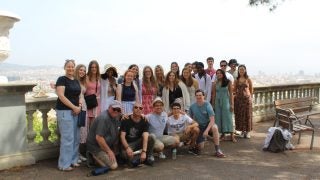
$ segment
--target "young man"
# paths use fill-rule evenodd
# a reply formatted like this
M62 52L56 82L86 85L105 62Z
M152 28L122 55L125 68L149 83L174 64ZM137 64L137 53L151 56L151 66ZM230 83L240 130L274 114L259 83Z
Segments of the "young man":
M227 71L226 71L228 64L226 60L221 60L220 63L220 69L221 69L225 72L227 79L229 79L233 84L234 80L234 79L232 75ZM217 78L215 73L212 79L212 82L216 81Z
M157 97L153 102L153 112L147 115L146 116L147 119L149 123L149 131L150 135L155 141L154 147L154 151L159 153L159 158L166 158L164 154L163 155L163 150L165 147L169 147L173 148L178 146L178 143L177 143L175 138L171 136L167 135L164 135L164 131L168 120L168 116L166 112L162 109L164 109L164 104L160 97Z
M168 119L167 125L168 129L168 135L170 135L176 138L177 143L182 144L179 142L183 142L189 144L189 147L190 151L196 147L196 140L198 137L200 131L198 125L198 123L196 122L186 114L181 114L181 104L176 102L172 104L172 115Z
M150 137L148 131L149 125L146 119L142 116L142 112L143 108L141 104L139 103L135 103L133 107L133 114L129 115L128 119L126 119L121 122L120 133L120 138L122 145L122 154L124 158L128 160L129 164L133 166L131 163L134 156L133 152L136 151L141 150L140 158L140 162L143 164L144 160L147 165L152 165L154 160L152 156L153 153L154 139Z
M211 77L211 80L215 74L216 71L213 66L214 64L214 58L212 57L208 57L207 60L207 64L208 68L206 70L205 68L205 72Z
M116 159L116 156L119 152L118 148L119 144L119 134L120 120L119 122L121 111L121 103L115 99L110 105L108 109L100 114L93 122L89 131L87 139L87 148L88 154L92 154L97 164L104 167L108 167L111 169L116 169L118 166Z
M203 90L199 89L195 92L196 99L196 103L192 104L190 108L190 116L199 124L200 132L197 141L198 146L192 151L196 154L200 154L199 153L204 147L204 141L206 137L208 137L209 130L210 131L212 131L213 135L213 142L215 146L215 156L221 158L225 157L225 156L222 152L219 146L219 134L217 125L215 123L214 115L215 115L212 107L211 104L204 99L205 95Z
M204 64L202 62L198 62L197 65L197 74L195 75L195 79L198 81L199 85L199 89L203 90L205 94L205 99L209 102L211 101L211 97L212 81L210 76L205 72L204 68Z
M230 68L231 69L227 71L232 75L234 79L237 79L238 73L237 66L239 65L236 59L230 59L228 65Z

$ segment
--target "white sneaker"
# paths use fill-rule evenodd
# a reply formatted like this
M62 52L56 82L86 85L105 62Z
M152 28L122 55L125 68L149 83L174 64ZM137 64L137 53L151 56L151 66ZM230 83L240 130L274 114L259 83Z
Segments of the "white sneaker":
M152 161L155 161L155 159L153 155L149 155L151 156L148 156L148 159Z
M80 154L79 156L79 160L83 162L85 162L87 160L86 157L85 157Z
M78 164L82 163L81 159L78 159L77 163L80 163Z
M166 159L166 157L164 153L162 152L159 153L159 158L162 159Z
M184 144L184 142L180 142L178 147L182 147Z

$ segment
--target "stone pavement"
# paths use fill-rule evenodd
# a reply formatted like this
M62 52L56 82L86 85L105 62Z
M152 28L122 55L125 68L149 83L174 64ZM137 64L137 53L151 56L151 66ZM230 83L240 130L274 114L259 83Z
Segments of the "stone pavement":
M320 179L320 119L313 121L316 127L316 131L313 150L309 150L310 141L311 135L307 132L302 134L302 142L298 145L296 144L298 135L293 138L296 149L291 151L287 151L284 153L278 153L262 152L262 147L268 127L272 125L272 121L257 123L254 124L254 130L251 135L251 139L245 139L239 138L237 143L226 141L221 142L222 149L227 156L226 158L220 159L213 156L214 148L212 142L206 142L206 147L204 152L200 156L196 156L188 154L186 149L178 150L177 159L173 161L168 153L168 159L162 160L156 159L154 167L144 166L133 169L122 167L118 170L109 172L99 176L86 177L89 171L88 167L82 166L71 172L62 172L57 170L57 159L41 161L34 165L26 167L18 167L3 171L0 171L0 179L99 179L146 179L216 179Z

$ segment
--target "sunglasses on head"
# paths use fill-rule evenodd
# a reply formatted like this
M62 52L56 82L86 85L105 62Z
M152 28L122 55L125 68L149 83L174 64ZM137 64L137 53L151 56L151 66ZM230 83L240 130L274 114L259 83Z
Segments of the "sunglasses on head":
M135 110L136 109L142 110L144 108L142 107L134 106Z
M120 113L121 112L121 108L113 108L112 107L113 111L119 112Z

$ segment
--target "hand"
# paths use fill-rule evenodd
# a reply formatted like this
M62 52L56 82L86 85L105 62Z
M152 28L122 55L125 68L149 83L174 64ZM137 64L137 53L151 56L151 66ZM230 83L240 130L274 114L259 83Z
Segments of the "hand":
M113 152L113 150L112 152L111 150L107 152L109 159L110 160L112 164L116 163L116 158Z
M73 108L73 113L74 115L78 115L81 111L81 107L79 106L75 106L74 110Z
M230 112L233 112L234 110L233 106L230 106Z
M140 162L144 162L146 159L146 152L141 152L140 158Z
M125 114L123 114L121 118L121 120L125 120L129 119L129 115Z
M129 146L126 150L127 155L129 159L133 158L133 152L131 148Z

